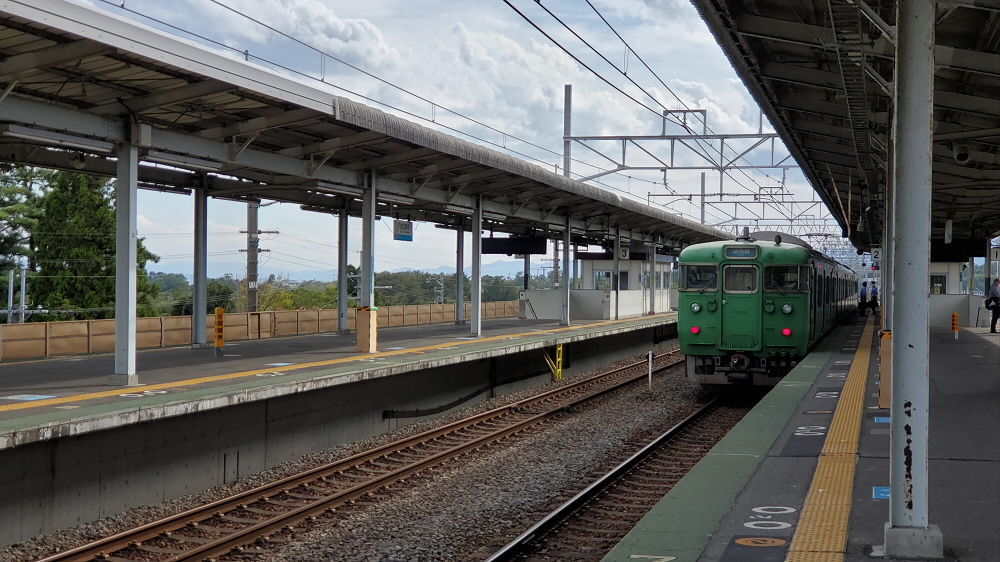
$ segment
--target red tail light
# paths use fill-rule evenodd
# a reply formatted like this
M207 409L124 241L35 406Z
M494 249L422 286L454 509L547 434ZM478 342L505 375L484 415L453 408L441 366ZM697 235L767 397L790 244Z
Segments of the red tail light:
M696 326L692 326L690 330L692 334L699 334L700 332L700 327Z
M791 336L792 334L792 330L789 328L783 328L781 332L783 336Z

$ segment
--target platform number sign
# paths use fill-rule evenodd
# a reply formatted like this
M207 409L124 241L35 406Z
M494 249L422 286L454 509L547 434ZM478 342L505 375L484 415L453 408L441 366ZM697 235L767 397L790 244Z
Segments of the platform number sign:
M881 256L881 247L873 246L871 250L871 260L872 268L875 269L876 267L880 268Z
M409 241L413 241L413 224L411 221L401 220L394 220L394 240Z
M623 260L630 260L630 249L627 247L620 247L618 250L618 259Z

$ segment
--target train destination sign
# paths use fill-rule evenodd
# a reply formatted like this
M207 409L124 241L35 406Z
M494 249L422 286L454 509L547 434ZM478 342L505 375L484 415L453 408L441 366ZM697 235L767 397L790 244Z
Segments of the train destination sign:
M727 258L746 259L755 259L758 255L758 248L755 246L738 246L734 247L725 247L725 254Z

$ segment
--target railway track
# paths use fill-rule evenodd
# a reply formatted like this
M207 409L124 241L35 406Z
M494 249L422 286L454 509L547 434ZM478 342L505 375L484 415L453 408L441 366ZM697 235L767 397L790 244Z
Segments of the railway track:
M338 509L367 497L394 484L405 483L407 478L550 421L574 406L646 377L646 361L640 361L551 390L536 396L402 439L384 446L302 472L263 486L199 507L45 558L41 562L92 560L191 560L214 559L232 553L268 551L279 547L295 529L296 525L308 524L319 518L335 517ZM675 351L654 358L654 368L661 371L684 362Z
M723 406L716 398L655 439L625 461L601 477L488 558L486 562L498 562L512 560L601 560L668 491L673 487L750 408Z

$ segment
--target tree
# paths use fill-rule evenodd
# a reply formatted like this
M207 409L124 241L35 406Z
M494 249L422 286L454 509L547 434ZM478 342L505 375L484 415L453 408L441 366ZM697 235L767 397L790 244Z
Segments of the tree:
M0 271L21 267L27 257L29 269L33 266L31 250L31 231L36 225L40 213L37 194L33 189L42 177L39 169L24 166L17 166L0 175Z
M39 202L42 213L31 236L38 273L30 278L34 302L50 310L72 310L76 318L109 318L114 316L115 290L115 217L113 188L110 181L78 173L50 172L46 174L46 184ZM148 251L139 239L137 267L137 303L139 316L151 316L159 313L154 303L159 288L149 282L145 269L146 261L156 262L159 258ZM66 317L50 315L49 319Z

